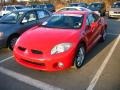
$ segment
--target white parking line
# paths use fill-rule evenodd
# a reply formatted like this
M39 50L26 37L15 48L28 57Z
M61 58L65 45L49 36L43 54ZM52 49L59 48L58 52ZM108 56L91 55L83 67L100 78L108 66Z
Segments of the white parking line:
M107 34L107 35L118 36L120 34L108 33Z
M2 60L0 60L0 63L2 63L6 61L11 59L12 58L14 57L12 56L9 57Z
M35 87L43 90L63 90L63 89L50 85L40 81L32 78L19 73L3 68L5 67L0 67L0 72L15 79L19 81L23 82L27 84Z
M111 57L120 39L120 35L119 35L115 42L110 51L103 62L95 75L89 85L87 89L85 90L93 90L96 84L102 73L104 69Z

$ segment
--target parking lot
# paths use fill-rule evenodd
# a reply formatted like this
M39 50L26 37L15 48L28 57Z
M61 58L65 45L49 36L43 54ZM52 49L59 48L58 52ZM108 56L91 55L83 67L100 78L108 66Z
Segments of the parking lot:
M56 72L48 72L32 70L24 67L15 62L15 61L10 50L6 49L0 49L0 90L120 90L120 65L120 58L119 54L120 48L120 19L107 19L108 25L107 39L106 40L104 43L99 43L87 54L84 65L79 69L77 70L75 70L71 68L67 70Z

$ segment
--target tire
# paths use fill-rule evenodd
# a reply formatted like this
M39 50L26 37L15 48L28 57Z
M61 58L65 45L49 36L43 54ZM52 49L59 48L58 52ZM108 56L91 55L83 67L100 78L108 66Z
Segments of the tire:
M75 69L79 69L83 64L85 57L85 48L83 44L82 43L79 47L77 52L73 63L74 63L73 68Z
M15 44L18 38L18 36L16 35L11 36L8 40L8 48L11 50L13 50Z
M104 42L106 40L107 30L106 29L104 30L103 31L101 34L100 42Z

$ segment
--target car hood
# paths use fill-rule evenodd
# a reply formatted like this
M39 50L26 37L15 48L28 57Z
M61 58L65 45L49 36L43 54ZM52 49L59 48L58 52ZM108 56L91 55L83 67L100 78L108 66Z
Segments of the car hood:
M26 32L19 38L16 44L16 46L21 46L25 48L39 50L43 50L41 51L47 52L51 50L55 45L62 43L70 43L77 42L79 39L80 34L80 30L60 29L50 28L38 27L40 28L33 29Z
M12 27L13 29L14 24L1 24L0 22L0 31L3 32L10 30Z
M120 8L110 8L110 11L115 11L120 12Z

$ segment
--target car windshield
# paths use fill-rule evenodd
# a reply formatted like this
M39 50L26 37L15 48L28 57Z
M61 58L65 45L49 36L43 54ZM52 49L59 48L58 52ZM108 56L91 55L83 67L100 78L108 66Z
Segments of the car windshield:
M85 7L87 5L84 3L72 3L68 6L78 6Z
M41 5L43 4L39 5L35 8L40 8L44 9L45 7L44 3L43 5Z
M47 4L47 6L46 4L47 8L51 8L55 7L51 4Z
M120 3L116 3L112 5L112 8L120 8Z
M15 5L16 9L22 9L26 7L22 6L16 6Z
M44 27L53 28L57 28L70 29L77 29L81 27L82 25L83 15L67 15L63 14L65 15L61 14L56 14L54 15L46 21L42 23L43 28Z
M68 6L78 6L78 4L71 4Z
M21 18L24 13L25 12L13 12L4 16L0 19L0 23L11 23L12 24L17 23L17 21Z
M99 3L94 3L90 5L89 4L89 8L101 8L103 6Z

